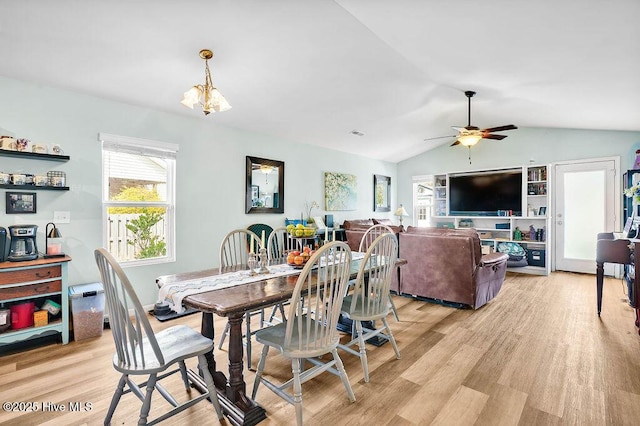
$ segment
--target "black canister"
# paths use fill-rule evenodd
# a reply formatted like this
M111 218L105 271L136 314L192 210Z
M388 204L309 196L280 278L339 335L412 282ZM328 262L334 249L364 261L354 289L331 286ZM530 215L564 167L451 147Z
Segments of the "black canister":
M7 245L7 232L5 228L1 227L0 228L0 262L4 262L6 260L8 243Z

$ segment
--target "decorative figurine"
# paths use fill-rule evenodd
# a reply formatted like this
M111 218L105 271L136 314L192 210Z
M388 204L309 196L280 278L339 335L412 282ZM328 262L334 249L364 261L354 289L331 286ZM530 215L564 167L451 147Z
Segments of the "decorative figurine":
M259 267L257 273L260 274L266 274L270 273L269 269L267 267L267 263L268 259L266 247L265 249L264 247L259 249Z
M247 265L249 269L249 274L250 276L254 276L257 274L256 273L255 269L257 265L257 261L255 253L251 251L248 256Z
M522 239L522 233L518 227L516 227L514 233L514 240L519 241L523 240Z

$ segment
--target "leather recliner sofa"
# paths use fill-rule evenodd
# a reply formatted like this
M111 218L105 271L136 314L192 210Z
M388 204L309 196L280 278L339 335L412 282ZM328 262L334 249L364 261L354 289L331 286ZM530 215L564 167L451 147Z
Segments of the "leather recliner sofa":
M454 229L418 228L409 226L406 231L399 234L399 257L407 260L407 264L400 268L399 294L464 305L477 309L496 297L505 278L508 255L501 253L482 254L479 237L475 229Z
M388 226L395 232L396 238L401 231L402 233L402 228L396 225L389 219L377 219L367 219L345 220L343 223L343 228L345 231L346 241L352 251L358 251L362 238L367 230L372 226L376 224L383 224ZM399 274L393 273L390 290L398 295L399 292Z
M397 236L403 230L398 226L393 224L390 219L359 219L355 220L345 220L343 223L343 230L344 228L347 242L352 251L357 251L359 248L360 242L365 232L372 226L376 224L383 224L389 226Z

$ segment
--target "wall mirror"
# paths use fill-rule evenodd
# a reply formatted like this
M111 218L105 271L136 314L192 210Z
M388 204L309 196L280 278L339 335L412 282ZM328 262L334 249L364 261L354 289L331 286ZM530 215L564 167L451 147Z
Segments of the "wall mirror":
M391 187L390 182L391 178L387 176L379 175L374 175L374 212L390 212L390 189Z
M284 162L249 156L246 156L246 190L245 213L284 213Z

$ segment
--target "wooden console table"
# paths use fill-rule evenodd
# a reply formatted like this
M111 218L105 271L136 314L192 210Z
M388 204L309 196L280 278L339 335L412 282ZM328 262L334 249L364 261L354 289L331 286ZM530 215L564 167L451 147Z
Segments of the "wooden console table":
M616 235L612 233L598 234L597 247L596 266L597 302L597 312L599 317L601 313L603 284L604 280L604 263L627 264L633 263L635 273L633 278L631 295L629 296L631 305L635 308L635 323L636 327L640 327L640 299L639 295L640 285L638 277L638 273L640 273L640 239L632 239L616 238ZM632 253L636 253L635 254L632 262Z

